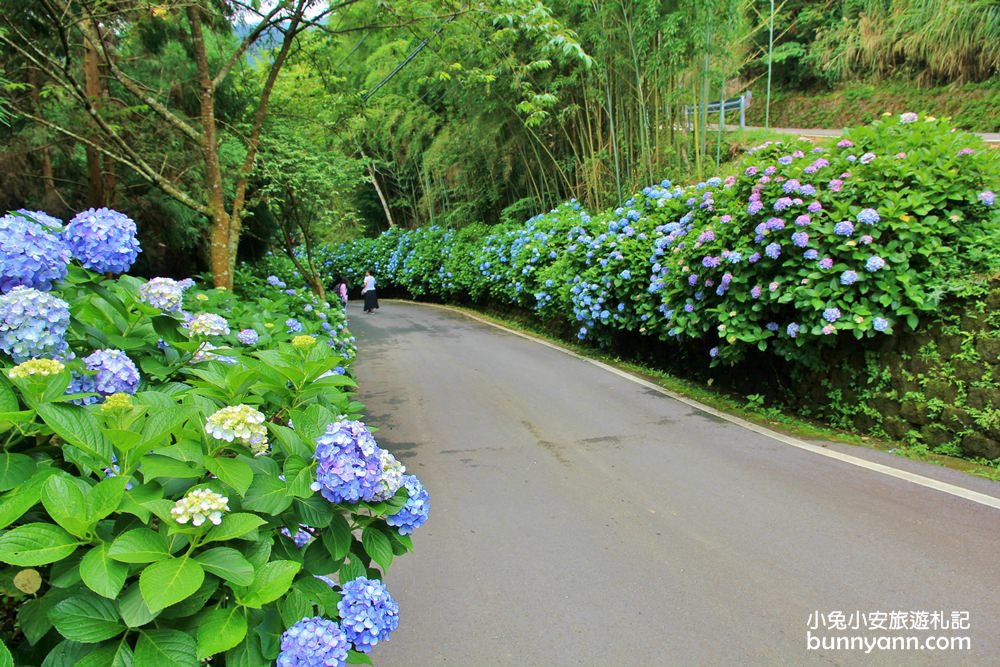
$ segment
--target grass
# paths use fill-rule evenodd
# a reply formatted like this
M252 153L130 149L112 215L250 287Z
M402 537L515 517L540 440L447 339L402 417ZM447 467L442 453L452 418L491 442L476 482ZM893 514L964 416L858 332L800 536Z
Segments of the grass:
M832 428L828 425L784 412L779 407L766 407L758 397L746 397L721 391L707 384L673 376L661 370L604 353L599 350L568 341L538 327L533 319L508 312L486 311L465 306L448 305L447 307L470 313L485 320L541 339L569 350L579 355L636 375L667 390L690 398L720 411L793 437L817 441L827 441L887 452L907 458L915 459L1000 482L1000 461L976 461L936 454L923 447L914 447L902 442L890 441Z
M835 129L866 124L886 111L897 114L907 111L924 112L941 117L950 116L959 128L977 132L1000 132L1000 77L983 83L926 88L905 82L855 83L831 90L804 91L786 90L772 91L770 118L772 127L822 128ZM747 112L747 124L752 125L764 125L766 90L754 90L753 103Z

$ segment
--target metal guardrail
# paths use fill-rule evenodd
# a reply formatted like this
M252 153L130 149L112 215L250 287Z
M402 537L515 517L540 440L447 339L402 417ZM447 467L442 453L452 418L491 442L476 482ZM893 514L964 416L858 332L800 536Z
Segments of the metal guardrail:
M739 124L740 128L745 128L745 111L752 101L752 91L747 91L738 97L731 98L718 102L712 102L707 104L707 108L703 106L698 107L698 110L706 109L707 113L720 113L724 114L725 112L739 110L740 114ZM684 115L686 127L691 127L690 117L695 111L695 106L684 106Z

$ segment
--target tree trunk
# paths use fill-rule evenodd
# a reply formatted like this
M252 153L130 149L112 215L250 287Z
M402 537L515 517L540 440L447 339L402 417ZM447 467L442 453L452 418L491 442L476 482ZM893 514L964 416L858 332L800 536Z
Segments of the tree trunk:
M190 6L187 10L192 42L192 50L198 71L200 103L200 121L202 126L201 151L204 164L203 184L208 205L211 212L210 251L210 264L215 286L229 289L233 288L233 267L236 256L231 257L233 238L232 219L225 207L221 172L217 148L216 121L214 114L214 87L209 72L205 45L203 39L200 6Z
M89 193L89 204L96 209L105 206L106 200L102 167L103 165L100 153L94 148L86 145L85 150L87 166ZM84 69L85 91L92 104L98 107L101 90L98 54L96 47L90 40L85 38L83 42L84 50Z
M385 214L389 228L393 228L395 226L387 200L383 191L378 182L376 172L373 165L369 162L368 167L369 173Z

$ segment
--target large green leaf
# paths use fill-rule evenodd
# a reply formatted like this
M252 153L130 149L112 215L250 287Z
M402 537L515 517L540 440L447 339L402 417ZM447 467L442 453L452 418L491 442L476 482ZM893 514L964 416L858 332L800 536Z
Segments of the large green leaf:
M142 597L139 584L132 584L119 599L118 604L120 615L127 625L131 628L141 627L156 618L157 614L149 610L149 609Z
M87 499L89 510L89 521L94 524L118 509L121 504L129 479L113 475L101 481L91 489Z
M156 562L146 568L140 576L140 588L144 600L151 611L157 611L188 598L198 590L205 577L204 569L191 558L183 557Z
M393 555L392 546L389 537L377 528L373 526L367 526L362 533L362 544L367 554L377 563L382 567L383 571L387 570L390 566L393 560Z
M114 644L102 647L86 656L75 663L74 667L134 667L134 655L126 637L122 640Z
M199 465L165 456L154 454L149 454L141 458L141 463L143 478L147 481L159 478L178 478L187 479L201 477L204 473L204 468Z
M353 536L349 525L343 515L338 512L334 512L329 527L323 531L322 540L324 545L334 560L339 560L344 558L348 553L353 540Z
M106 598L88 592L78 594L55 605L49 613L50 620L61 635L68 639L83 643L96 643L113 637L125 630L125 626L121 624L114 603Z
M223 515L221 523L209 530L202 543L207 543L215 541L225 541L237 538L244 538L259 527L267 523L263 518L251 513L234 513Z
M37 468L36 462L29 456L22 454L0 454L0 491L6 491L14 488L24 483L34 474Z
M48 478L59 471L53 468L43 467L38 470L30 479L18 488L11 491L0 502L0 529L5 528L12 523L17 520L40 500L42 487Z
M241 553L231 547L217 547L196 555L195 558L207 572L214 574L238 586L249 586L254 580L254 568Z
M33 566L46 564L61 560L72 554L81 543L63 529L55 525L44 523L32 523L17 528L0 536L0 560L9 564L23 566Z
M20 407L19 403L11 385L7 377L0 377L0 413L11 412L18 411Z
M244 496L253 481L254 476L249 464L241 460L228 458L216 458L205 456L202 461L203 464L208 471L214 474L222 481L235 489L240 496Z
M14 667L14 663L13 658L9 650L4 643L0 640L0 667Z
M94 455L110 466L113 452L111 444L102 433L94 416L81 407L54 403L39 404L36 408L39 415L51 429L64 440Z
M108 554L114 560L126 563L148 563L160 561L170 557L167 541L165 537L147 528L137 528L120 535L110 547Z
M287 509L292 504L293 498L289 495L286 483L275 477L257 475L245 495L244 504L245 508L273 515L279 514Z
M199 658L203 659L237 646L247 636L247 622L244 608L235 605L225 609L213 609L201 615L198 620L197 633L197 654Z
M93 591L104 597L115 599L120 592L128 575L128 567L124 564L110 558L108 554L109 544L101 543L93 548L85 554L80 563L80 575L85 585Z
M136 646L134 667L197 667L201 664L197 656L197 649L195 639L186 633L175 630L150 630L142 632Z
M270 561L257 571L253 582L249 587L237 591L237 596L240 602L246 606L258 608L279 598L287 592L302 565L293 561Z
M53 520L69 532L78 537L84 537L90 529L89 514L86 496L76 480L68 476L51 476L42 487L41 499L44 506Z
M197 409L191 406L179 405L157 410L148 417L143 425L142 433L143 447L148 448L159 446L169 441L170 436L185 422L197 414Z

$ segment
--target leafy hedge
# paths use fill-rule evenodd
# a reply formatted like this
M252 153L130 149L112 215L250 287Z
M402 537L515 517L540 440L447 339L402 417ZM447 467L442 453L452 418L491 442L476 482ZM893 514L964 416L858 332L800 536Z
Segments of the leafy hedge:
M272 277L266 282L246 278L243 287L251 299L162 277L150 281L90 271L126 271L139 251L133 222L111 210L86 211L68 225L35 211L0 217L0 383L0 584L4 601L0 665L198 665L210 658L215 665L294 665L371 663L366 654L398 626L398 607L380 580L395 558L412 549L410 533L427 518L427 494L359 420L364 407L350 396L356 385L349 371L356 350L342 311Z
M518 305L557 322L571 323L580 339L606 345L623 333L699 347L712 364L737 363L754 347L807 366L818 364L822 350L844 335L861 341L919 327L921 317L934 312L945 295L981 291L986 276L1000 268L1000 219L992 190L1000 181L1000 156L974 136L955 131L947 121L908 113L849 130L835 146L818 147L806 141L770 142L750 150L735 174L680 188L667 181L645 188L616 209L590 214L573 201L521 224L489 227L394 229L376 238L323 248L321 260L330 281L343 274L357 281L366 269L372 269L382 287L400 287L416 297L483 300Z

